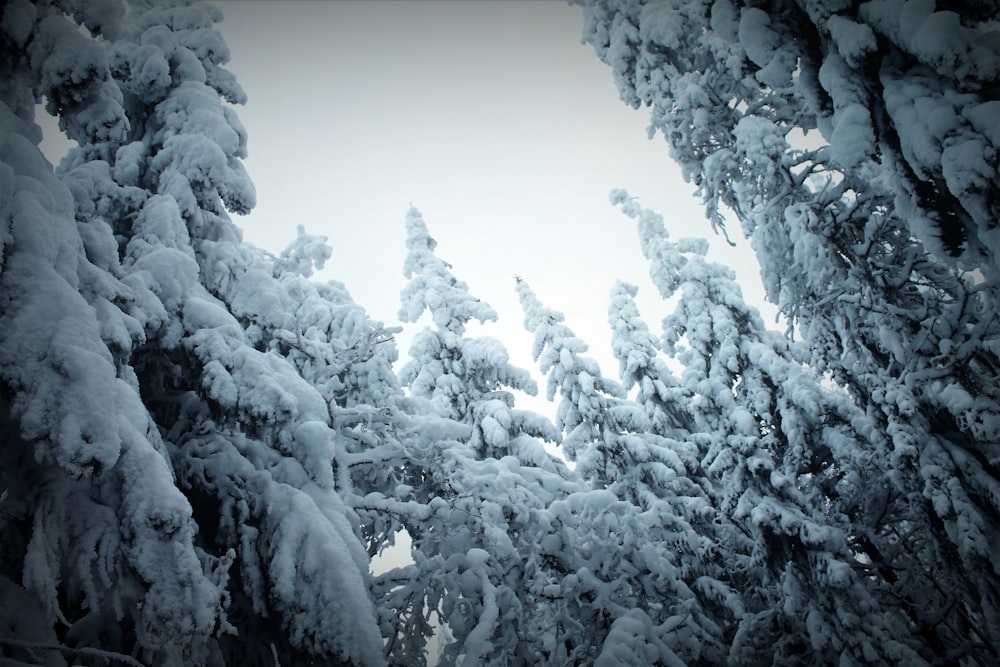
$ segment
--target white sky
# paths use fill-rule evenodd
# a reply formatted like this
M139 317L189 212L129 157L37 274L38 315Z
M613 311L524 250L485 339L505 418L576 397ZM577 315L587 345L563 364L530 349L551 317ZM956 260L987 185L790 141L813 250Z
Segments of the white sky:
M404 217L411 203L420 210L438 244L437 255L452 264L455 275L499 312L500 322L469 330L471 335L492 335L505 343L513 361L538 376L514 291L513 274L523 276L546 305L566 313L568 325L585 341L606 375L617 377L606 316L609 291L619 277L640 286L639 306L654 333L667 310L649 281L633 223L607 202L609 189L622 187L665 216L671 236L708 236L713 244L710 258L734 266L748 301L763 303L756 263L742 237L735 252L713 234L690 184L684 183L661 135L647 140L648 110L632 110L619 100L610 71L581 40L582 11L558 1L443 1L315 2L225 0L214 2L226 16L220 28L233 54L229 65L250 98L238 112L249 133L248 170L258 192L258 206L249 216L236 218L249 242L277 253L294 238L296 225L327 236L335 254L317 278L341 280L374 318L395 326L405 249ZM424 323L411 325L398 338L401 361L406 361L410 338ZM522 405L551 412L533 401Z

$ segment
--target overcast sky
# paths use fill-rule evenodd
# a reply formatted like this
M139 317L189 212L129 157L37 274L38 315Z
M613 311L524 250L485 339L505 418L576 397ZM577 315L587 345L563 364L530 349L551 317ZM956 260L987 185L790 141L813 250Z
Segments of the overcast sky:
M334 257L318 278L341 280L374 318L394 326L403 283L404 217L411 203L420 210L438 244L438 255L453 265L454 274L499 312L500 321L469 333L496 336L506 344L514 362L537 374L514 290L513 274L523 275L546 305L566 313L568 325L588 343L606 375L617 376L606 317L609 290L619 278L638 284L641 312L655 332L667 310L649 282L633 223L608 203L608 190L620 186L665 215L671 236L709 236L713 259L735 265L748 300L762 301L757 268L742 237L735 253L711 231L691 185L684 183L662 137L647 139L648 109L634 110L619 101L610 70L581 39L583 11L559 1L450 1L308 2L228 0L215 3L226 17L219 27L231 49L230 67L248 94L249 102L237 110L249 134L248 170L258 192L258 205L250 215L236 218L249 242L277 253L295 237L296 224L329 237ZM410 325L399 338L401 358L406 359L410 336L422 325Z

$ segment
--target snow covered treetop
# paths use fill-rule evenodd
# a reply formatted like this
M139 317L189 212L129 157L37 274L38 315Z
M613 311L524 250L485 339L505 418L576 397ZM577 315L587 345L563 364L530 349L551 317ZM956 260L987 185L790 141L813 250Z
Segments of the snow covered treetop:
M482 322L497 320L497 314L489 305L470 294L466 283L455 278L450 271L451 265L437 257L434 253L437 243L431 236L419 211L411 207L406 218L406 245L408 252L404 261L404 275L410 279L403 291L399 316L402 321L416 322L425 310L429 311L436 326L460 336L464 333L465 326L472 318Z

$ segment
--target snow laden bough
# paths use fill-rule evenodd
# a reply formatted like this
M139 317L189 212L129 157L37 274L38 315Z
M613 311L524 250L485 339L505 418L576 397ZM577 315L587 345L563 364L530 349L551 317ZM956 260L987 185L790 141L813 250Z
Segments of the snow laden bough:
M994 6L978 0L938 4L923 0L873 0L865 2L580 2L585 14L584 38L610 67L624 102L651 109L650 135L661 132L687 178L696 184L713 227L721 227L724 213L734 213L757 255L766 292L805 343L810 363L847 394L866 415L859 475L843 491L853 496L859 484L882 490L849 503L851 549L882 583L880 597L903 610L922 636L920 655L931 661L969 660L971 664L993 664L1000 649L1000 591L991 541L1000 513L996 447L1000 433L998 238L997 145L994 84L1000 64Z
M380 382L395 392L383 327L369 320L337 284L317 285L306 280L313 260L325 258L320 239L301 238L278 259L246 246L226 213L251 209L254 192L241 164L247 135L226 102L239 103L245 96L223 65L229 55L214 25L222 16L210 6L181 3L32 3L13 1L2 9L3 93L0 103L0 246L0 348L2 446L0 653L13 660L51 664L105 659L142 664L295 664L303 656L334 662L381 665L383 648L370 588L363 518L346 504L357 489L334 481L334 459L350 456L362 484L372 463L350 432L364 418L348 408L362 376L374 397ZM40 132L34 123L35 95L41 95L66 134L78 144L55 171L38 150Z

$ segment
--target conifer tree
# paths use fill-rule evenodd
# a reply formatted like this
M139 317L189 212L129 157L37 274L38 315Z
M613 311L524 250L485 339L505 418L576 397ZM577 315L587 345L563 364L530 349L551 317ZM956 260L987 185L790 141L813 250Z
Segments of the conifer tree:
M1000 58L990 46L997 30L985 3L973 1L940 6L914 0L875 0L859 3L783 1L764 5L721 0L710 3L585 2L585 38L612 69L624 102L651 107L650 133L662 132L686 176L698 186L713 225L720 227L724 210L732 210L757 253L767 294L806 343L811 364L845 389L871 422L866 451L888 487L852 511L859 549L924 641L921 654L930 661L948 661L959 655L984 664L994 662L1000 649L1000 582L993 567L989 535L997 532L999 474L991 451L1000 437L997 342L1000 337L996 209L998 187L992 89Z
M735 626L734 615L742 612L738 594L721 579L727 558L719 550L719 517L705 488L699 483L700 469L697 447L688 440L685 429L655 433L642 405L626 398L620 385L603 377L595 361L581 355L587 347L563 322L562 314L544 307L522 279L517 285L527 328L535 334L535 355L543 372L548 372L550 399L560 392L559 425L566 433L563 444L577 461L576 471L591 486L591 492L575 494L551 509L561 520L566 546L560 563L565 591L556 615L576 620L563 622L569 649L566 659L589 661L619 656L639 620L649 629L648 660L713 664L725 658L727 641ZM627 342L617 335L614 343L620 354L631 348L629 362L636 370L645 364L668 380L669 372L647 354L638 320L621 298L635 288L620 285L615 291L617 334L630 327L635 329ZM650 380L646 386L667 395L667 385ZM664 414L655 405L654 418Z
M689 664L717 664L725 660L729 645L746 609L740 592L747 590L746 581L738 573L745 569L753 546L743 530L724 512L718 500L717 482L706 473L702 461L710 435L698 431L693 405L696 398L690 387L684 387L660 356L661 341L650 332L635 303L636 286L619 282L612 291L609 309L613 350L620 363L623 383L627 389L637 388L636 399L650 418L649 431L629 436L633 460L626 475L618 482L619 493L639 504L651 523L662 527L651 539L684 546L675 549L678 576L688 585L683 600L661 625L672 630L665 632L654 624L651 637L666 643ZM649 598L671 597L674 592L660 589ZM630 627L640 628L630 616L621 620ZM659 615L651 612L646 618L654 623Z
M246 97L229 71L218 10L198 2L9 0L0 14L0 661L22 664L426 665L428 638L441 633L440 664L993 664L1000 653L1000 589L991 546L1000 521L997 444L1000 433L1000 276L994 84L1000 71L991 6L966 0L944 9L922 0L736 2L585 0L585 37L611 67L625 102L652 107L651 133L662 131L718 229L731 209L758 255L767 292L790 324L786 336L767 330L725 268L706 262L704 242L668 239L662 219L617 190L612 197L637 224L655 286L677 305L655 337L639 316L634 285L616 285L608 312L623 385L603 376L581 340L519 280L517 288L551 399L560 396L556 423L515 407L513 390L535 391L529 373L512 365L501 341L467 334L468 323L498 316L450 272L417 210L408 212L403 321L430 316L398 378L393 329L371 319L340 282L311 279L332 255L325 238L304 231L278 256L246 245L229 214L249 212L256 195L242 164L248 137L233 108ZM56 169L43 158L34 113L39 99L76 145ZM370 562L405 530L412 538L411 562L373 576ZM541 441L560 441L574 468L544 452Z
M254 203L254 191L239 161L246 151L246 134L230 107L245 96L223 65L229 54L214 25L222 16L208 5L141 3L60 4L13 2L3 8L2 170L8 213L3 219L4 259L0 276L4 444L2 472L2 590L0 652L20 661L109 660L148 664L298 664L313 660L377 665L383 662L363 535L377 548L377 529L350 506L357 496L349 471L392 459L385 452L373 457L333 426L362 388L353 380L388 366L389 354L368 352L385 334L335 285L313 286L298 275L327 253L315 239L302 238L283 258L274 258L244 245L227 212L246 212ZM55 173L36 147L40 137L32 123L36 90L77 145ZM368 477L360 489L380 484Z
M678 379L660 356L662 344L658 336L654 336L640 316L635 300L638 287L620 281L612 290L608 310L609 322L612 332L612 352L619 362L621 380L626 391L636 389L636 399L644 408L650 421L650 430L660 435L681 435L691 432L694 426L687 404L690 397L686 395Z
M616 474L612 469L622 464L612 460L618 448L616 442L619 429L641 430L646 426L644 414L635 405L623 400L624 391L618 383L603 376L596 361L582 355L588 348L563 322L563 315L542 305L525 281L518 277L516 289L523 309L525 328L534 334L533 355L543 373L548 374L547 398L553 400L557 391L561 394L557 412L557 427L566 434L561 445L569 461L579 461L579 472L597 486L606 486Z
M413 539L414 563L384 576L391 598L405 600L410 609L390 641L402 648L391 657L407 664L419 664L430 617L434 613L447 633L440 657L441 664L508 664L531 661L542 652L546 637L537 624L547 622L537 592L550 583L539 545L552 543L552 527L534 517L575 487L565 466L545 451L539 439L553 441L559 437L546 417L514 408L514 396L506 388L535 393L535 384L528 373L511 365L502 343L489 337L465 337L467 323L496 319L496 312L469 293L467 285L454 277L448 264L434 255L436 244L417 209L410 209L406 221L408 251L403 271L410 280L402 292L401 320L417 321L426 309L435 325L414 337L410 361L399 374L412 396L406 418L413 424L402 437L411 459L415 499L425 511L406 520Z
M410 281L403 290L400 318L415 323L425 310L430 313L435 329L426 328L415 337L411 349L412 360L399 372L404 385L409 387L412 395L432 401L441 415L473 426L472 445L480 457L501 458L522 449L529 463L549 459L530 439L537 438L552 441L557 437L548 420L529 412L514 409L514 396L504 387L534 395L538 388L529 373L510 364L508 354L502 343L491 337L468 338L464 336L466 324L475 319L482 323L497 319L496 312L487 304L469 294L468 285L452 276L450 265L434 255L436 242L430 235L420 213L411 207L406 220L408 253L404 265L404 273Z
M732 542L738 547L727 554L730 566L743 562L745 570L731 583L744 592L745 613L730 647L729 659L744 665L770 660L821 662L834 653L864 663L892 664L920 660L905 614L874 585L857 557L857 542L848 516L868 484L885 485L884 473L869 465L871 423L840 389L824 386L821 377L799 360L805 355L778 333L766 330L758 313L744 302L731 270L705 261L706 243L692 240L670 241L660 216L641 207L623 191L614 191L611 199L638 223L643 252L651 262L651 277L665 299L679 293L676 310L663 321L665 350L685 365L681 381L691 397L690 412L705 445L702 463L714 484L715 503L751 540Z

